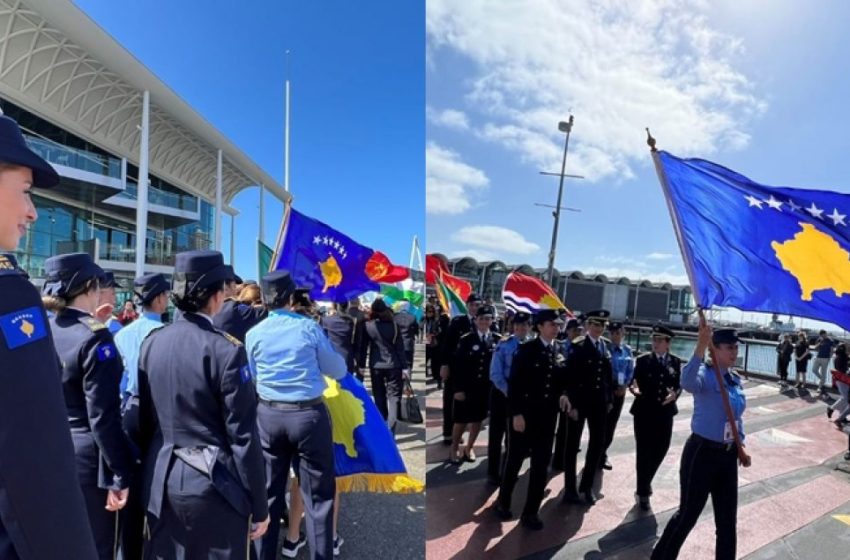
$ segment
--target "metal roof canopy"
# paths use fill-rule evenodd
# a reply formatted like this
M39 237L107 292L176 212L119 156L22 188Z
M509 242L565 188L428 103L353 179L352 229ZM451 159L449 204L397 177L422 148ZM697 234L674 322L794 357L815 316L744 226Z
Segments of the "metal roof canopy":
M138 164L143 91L149 91L151 98L149 167L153 174L209 201L215 201L217 148L223 151L223 202L228 205L237 193L248 187L261 184L283 203L291 197L278 183L69 0L0 0L0 93L23 107L116 155Z

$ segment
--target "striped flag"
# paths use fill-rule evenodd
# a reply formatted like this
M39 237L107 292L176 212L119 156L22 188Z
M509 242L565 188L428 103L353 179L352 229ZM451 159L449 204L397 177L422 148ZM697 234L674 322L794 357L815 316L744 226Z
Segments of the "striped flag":
M443 274L436 276L435 286L438 298L442 307L450 317L467 314L467 309L464 300L456 290L444 281ZM469 289L471 292L471 285Z
M516 312L525 312L533 314L544 309L560 309L566 307L550 286L538 278L513 271L507 276L502 293L502 298L506 307ZM571 312L567 310L568 315L572 316Z

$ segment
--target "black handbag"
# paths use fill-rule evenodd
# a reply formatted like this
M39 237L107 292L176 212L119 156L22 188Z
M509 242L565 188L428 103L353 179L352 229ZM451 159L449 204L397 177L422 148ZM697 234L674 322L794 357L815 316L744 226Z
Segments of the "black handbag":
M399 420L407 423L416 424L420 424L424 422L423 417L418 400L413 390L409 380L405 378L402 395L399 405Z

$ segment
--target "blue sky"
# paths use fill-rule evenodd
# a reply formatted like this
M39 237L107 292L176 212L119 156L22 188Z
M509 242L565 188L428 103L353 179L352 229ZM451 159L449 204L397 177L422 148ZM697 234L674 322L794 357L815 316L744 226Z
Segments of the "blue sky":
M850 141L843 123L850 121L850 78L842 72L850 45L842 24L850 18L850 5L834 0L818 3L818 10L805 10L791 1L718 2L642 0L606 5L577 1L537 0L532 8L512 2L489 5L429 0L426 19L427 250L545 268L553 224L550 211L533 203L555 204L559 179L540 176L538 171L559 171L564 142L556 122L576 115L566 172L586 176L586 180L567 180L563 205L581 209L581 213L563 212L555 268L687 283L668 214L645 142L644 128L649 125L661 148L681 156L704 157L732 168L762 183L850 192L846 162ZM746 319L761 319L748 312Z
M336 228L361 243L386 253L393 262L407 266L413 235L424 235L424 3L383 0L365 3L257 0L239 5L221 0L203 2L74 0L84 11L244 152L283 184L285 50L290 49L289 76L292 84L290 182L297 209ZM236 219L236 268L244 277L256 277L256 239L258 235L259 190L253 187L239 194L231 205L241 212ZM265 241L270 245L275 242L282 214L282 203L266 194ZM222 244L226 260L229 256L230 219L225 215Z

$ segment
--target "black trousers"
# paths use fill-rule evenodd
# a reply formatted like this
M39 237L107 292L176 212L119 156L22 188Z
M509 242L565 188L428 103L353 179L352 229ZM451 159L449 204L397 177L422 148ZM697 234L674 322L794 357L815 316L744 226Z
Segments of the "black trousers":
M490 415L488 433L488 476L495 478L500 478L503 470L502 442L506 434L508 418L507 417L507 397L498 389L494 386L491 386L489 411L490 409Z
M676 559L682 545L697 521L710 494L712 500L716 529L716 560L733 560L736 555L737 480L738 472L737 452L733 444L729 450L723 449L695 435L691 435L683 450L680 468L680 508L670 520L652 553L652 560Z
M557 428L555 436L555 443L552 464L553 469L558 470L564 470L564 466L566 457L567 426L568 422L568 418L566 414L562 412L559 412L557 418Z
M126 506L119 512L119 519L120 543L122 560L141 560L144 538L145 505L143 501L144 475L142 465L138 464L134 471ZM138 430L138 398L130 398L125 404L123 411L122 421L125 433L131 441L139 441Z
M602 456L603 461L607 459L607 451L613 440L614 435L617 423L621 414L622 409L625 397L625 395L621 396L614 395L613 406L610 412L608 412L606 420L604 449Z
M443 435L444 439L451 439L452 437L454 421L453 415L454 397L454 385L450 374L450 376L443 382L443 393L442 397L443 413Z
M637 494L642 497L648 497L652 495L652 481L669 448L671 441L674 416L667 414L650 413L635 414L633 419L636 447Z
M118 513L105 510L108 492L93 484L80 484L86 505L89 521L92 529L99 560L112 560L117 543L115 531Z
M258 428L266 464L267 493L269 500L270 522L269 530L263 538L255 541L258 557L263 560L277 560L279 556L279 523L285 507L285 494L289 478L290 465L294 466L298 477L305 510L305 526L312 559L329 560L333 559L333 503L336 489L331 424L329 414L324 403L300 410L278 410L261 403L257 407Z
M506 509L510 509L512 494L524 459L530 453L531 459L528 492L522 515L535 515L538 511L543 498L548 476L548 467L552 451L552 440L555 430L555 425L558 413L553 412L539 412L525 417L525 431L516 433L512 425L508 431L507 446L507 457L501 483L498 500Z
M784 359L780 356L778 359L778 372L779 376L782 381L787 381L788 376L789 372L788 370L790 362L790 359Z
M401 400L403 384L402 370L398 369L370 369L370 376L372 387L373 398L377 407L385 421L387 421L390 429L394 431L397 421L399 404Z
M151 538L145 549L145 560L192 560L244 558L249 555L249 518L237 512L212 484L208 476L176 458L166 480L166 490L159 519L150 515ZM278 526L270 524L270 531Z
M577 468L577 456L583 430L586 422L589 430L589 440L582 477L578 488L580 492L591 491L604 449L607 412L604 403L579 409L577 420L568 419L565 455L565 490L568 494L576 488Z

